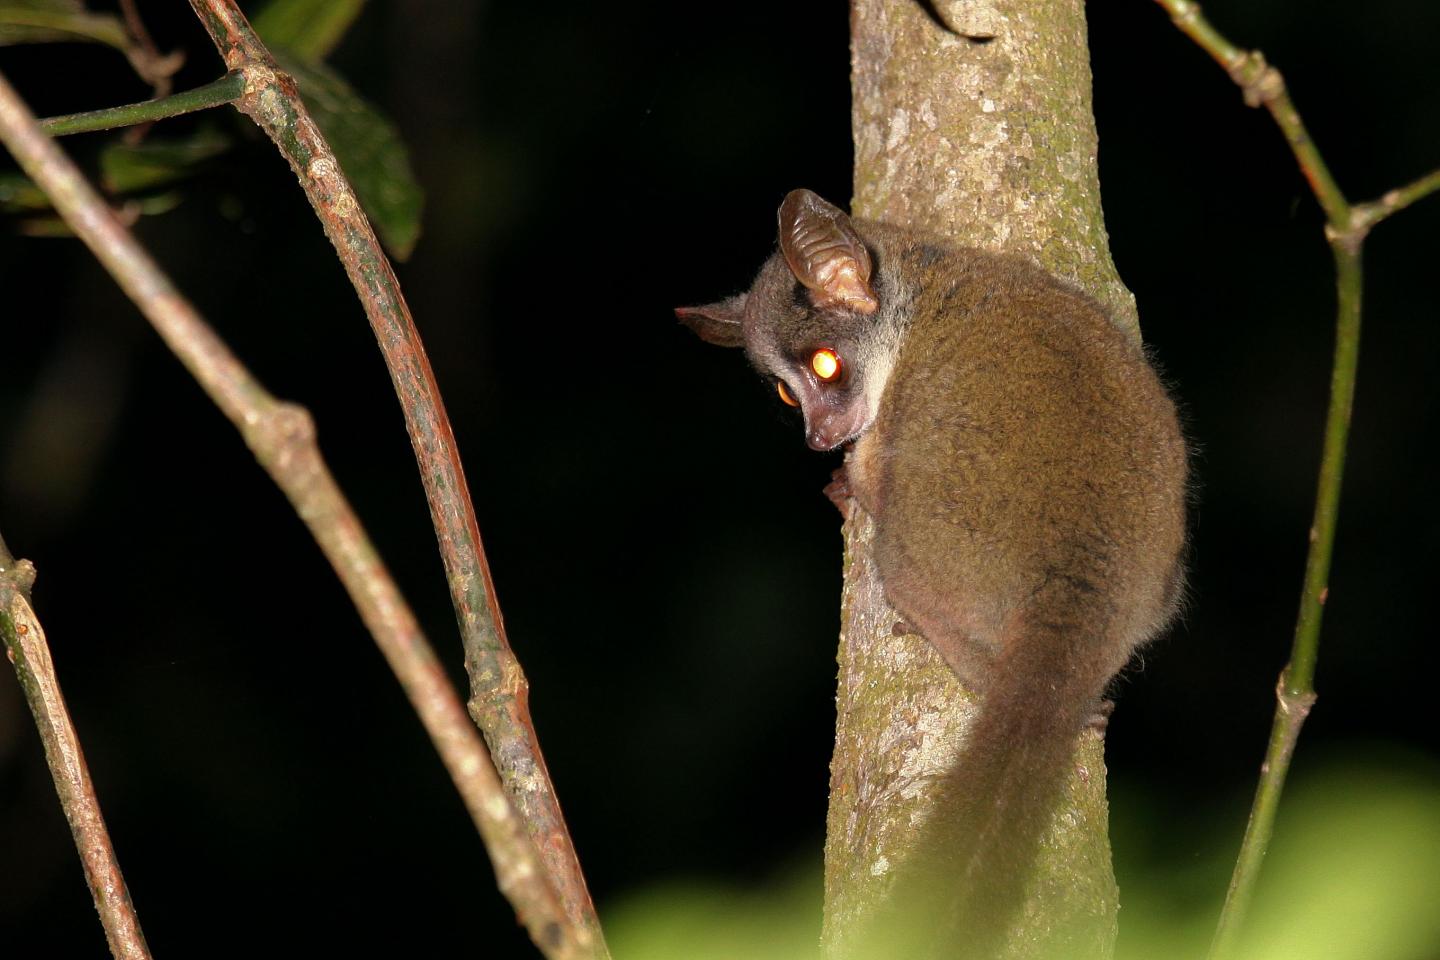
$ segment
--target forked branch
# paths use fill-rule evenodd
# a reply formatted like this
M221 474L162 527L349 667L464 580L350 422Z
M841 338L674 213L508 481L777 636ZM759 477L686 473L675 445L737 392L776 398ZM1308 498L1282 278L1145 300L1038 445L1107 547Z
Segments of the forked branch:
M489 851L500 886L538 946L552 960L594 958L596 947L588 929L571 921L563 911L524 824L507 799L484 746L413 615L320 456L310 415L297 405L276 401L236 358L117 219L75 166L41 130L8 83L0 76L0 137L27 173L50 198L57 211L120 284L225 415L236 425L259 461L288 498L334 568L405 691L447 767Z
M245 76L245 92L235 105L265 131L288 160L337 251L368 316L399 398L427 497L461 633L471 685L470 713L484 732L510 800L523 817L571 921L585 928L602 951L604 939L536 737L528 709L528 682L508 643L454 436L422 342L390 264L326 140L309 115L292 79L280 69L233 0L191 0L192 6L216 44L229 70Z
M1327 218L1326 233L1335 263L1337 292L1336 341L1319 479L1300 604L1290 659L1277 684L1277 707L1255 800L1211 949L1211 960L1222 960L1234 954L1272 832L1281 793L1300 730L1316 699L1313 681L1337 519L1357 369L1361 319L1363 242L1369 230L1383 219L1440 188L1440 170L1385 194L1374 202L1352 205L1344 196L1290 98L1282 75L1259 52L1238 48L1215 29L1192 0L1157 0L1170 14L1176 25L1225 68L1242 90L1248 105L1267 109L1282 132Z

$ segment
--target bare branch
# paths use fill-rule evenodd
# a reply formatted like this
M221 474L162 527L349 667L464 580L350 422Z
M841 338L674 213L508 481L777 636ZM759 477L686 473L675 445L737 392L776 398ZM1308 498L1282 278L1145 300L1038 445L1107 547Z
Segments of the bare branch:
M31 710L44 747L46 758L113 956L119 960L149 960L150 954L132 903L103 816L76 731L68 713L42 626L30 603L30 589L35 577L35 569L27 560L15 561L0 539L0 635Z
M309 115L292 79L282 71L232 0L191 0L191 4L214 40L228 68L246 76L246 92L236 105L268 134L287 158L337 251L369 318L400 401L426 492L460 629L471 683L470 713L484 732L509 797L524 818L570 919L588 930L595 944L603 944L599 923L529 716L527 680L509 645L454 436L423 345L390 264L327 142Z
M8 83L0 76L0 137L29 176L48 194L60 214L131 297L215 403L239 429L258 460L289 499L334 568L405 691L447 767L489 851L501 889L544 954L553 960L578 960L595 956L592 936L585 927L572 923L562 910L524 825L507 799L482 742L413 615L320 456L308 412L272 397L210 329L52 140L48 139Z
M1269 65L1259 51L1244 50L1228 41L1205 19L1199 5L1189 0L1156 0L1170 14L1177 27L1218 62L1241 89L1247 105L1254 107L1264 106L1271 114L1290 146L1317 199L1332 223L1344 223L1348 214L1348 204L1303 123L1289 96L1283 77L1277 69Z
M1375 201L1355 205L1352 211L1352 222L1357 228L1366 230L1390 216L1440 189L1440 170L1436 170L1413 182L1402 187L1388 191Z

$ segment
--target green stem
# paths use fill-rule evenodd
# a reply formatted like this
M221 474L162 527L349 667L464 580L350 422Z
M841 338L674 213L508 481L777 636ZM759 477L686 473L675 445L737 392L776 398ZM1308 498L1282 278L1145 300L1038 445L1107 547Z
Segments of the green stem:
M1336 234L1332 241L1337 277L1337 325L1329 407L1303 588L1290 660L1277 685L1277 706L1260 782L1210 952L1211 960L1234 956L1273 831L1281 795L1300 730L1316 699L1313 682L1337 520L1358 362L1361 319L1362 276L1359 234Z
M1359 244L1348 244L1343 237L1332 242L1335 258L1338 306L1330 398L1305 577L1290 664L1286 672L1285 692L1295 697L1312 691L1318 642L1324 604L1328 596L1328 577L1333 549L1358 364L1361 318L1362 272Z
M49 118L40 121L41 128L54 137L136 125L231 103L243 94L245 81L241 74L232 72L212 82L191 90L144 102Z
M1277 685L1277 709L1254 803L1210 952L1211 960L1233 956L1273 831L1279 801L1301 727L1315 701L1314 676L1334 542L1358 365L1363 281L1361 248L1369 229L1388 216L1440 188L1440 169L1373 202L1351 206L1338 186L1289 97L1280 73L1257 51L1246 51L1229 42L1205 18L1192 0L1156 0L1169 13L1177 26L1225 68L1244 92L1248 105L1266 107L1285 136L1327 219L1326 230L1334 257L1337 292L1336 338L1322 456L1303 585L1290 659Z
M1282 76L1278 70L1267 64L1261 52L1242 49L1226 39L1205 19L1198 4L1187 0L1156 0L1170 15L1176 26L1221 65L1241 89L1249 106L1265 106L1285 137L1301 169L1331 223L1349 225L1349 205L1312 140L1289 96Z
M1383 219L1440 189L1440 170L1436 170L1405 186L1388 191L1375 201L1356 205L1353 211L1353 221L1357 228L1366 230Z

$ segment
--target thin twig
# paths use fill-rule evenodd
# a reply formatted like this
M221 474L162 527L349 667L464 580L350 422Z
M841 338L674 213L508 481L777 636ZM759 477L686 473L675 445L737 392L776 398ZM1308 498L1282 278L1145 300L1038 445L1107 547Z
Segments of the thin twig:
M140 15L134 0L119 0L119 4L128 33L146 60L152 63L160 61L162 57ZM168 95L172 90L171 71L152 76L146 75L145 79L152 84L156 98L162 98Z
M1317 199L1331 222L1344 222L1348 216L1348 204L1310 137L1288 94L1284 80L1279 71L1268 64L1260 52L1242 49L1229 42L1205 19L1199 5L1189 0L1157 0L1180 29L1222 66L1241 89L1248 106L1263 106L1268 110L1286 138Z
M174 90L173 76L184 63L184 51L176 51L166 56L160 53L142 19L135 0L118 0L127 33L131 41L125 52L133 68L152 88L152 99L163 100ZM145 138L154 124L154 120L142 120L126 131L124 142L131 145L137 144Z
M111 15L103 14L79 13L66 9L46 9L37 5L33 8L15 4L8 4L4 14L7 26L23 26L58 32L84 38L113 48L129 56L131 50L130 39L120 22Z
M173 95L137 103L43 119L40 123L44 132L56 137L128 126L180 115L234 102L244 91L245 77L232 72L210 83Z
M0 538L0 635L25 695L42 740L47 761L87 879L112 955L119 960L149 960L150 954L119 865L78 738L63 697L42 626L30 604L30 589L35 577L34 567L26 560L15 561Z
M371 323L400 401L423 481L461 633L471 685L470 712L484 732L509 796L524 817L570 918L590 930L597 945L603 943L599 924L534 731L528 708L528 683L509 645L451 427L420 338L391 267L332 152L306 110L292 79L282 72L232 0L190 0L230 70L246 75L246 94L235 104L267 133L289 161L341 259Z
M304 409L272 398L210 329L50 138L46 137L4 78L0 76L0 136L26 172L49 197L59 213L131 297L216 404L239 429L258 460L289 499L331 563L400 682L445 763L489 851L500 886L543 953L554 960L580 960L594 955L588 930L567 920L523 824L506 798L484 746L427 640L318 452L312 420Z
M127 32L133 42L126 52L134 68L152 87L152 99L161 100L168 97L174 89L173 76L183 63L183 53L172 53L169 57L161 55L141 17L135 0L118 0ZM125 141L133 145L139 142L146 136L153 125L153 121L147 120L127 131Z
M1315 701L1314 674L1336 528L1358 361L1363 283L1362 247L1369 230L1384 218L1440 188L1440 170L1386 194L1372 203L1351 206L1338 186L1289 97L1281 74L1257 51L1244 50L1227 41L1206 19L1192 0L1156 0L1169 13L1178 27L1225 68L1252 106L1264 106L1280 128L1327 218L1326 233L1335 263L1337 295L1336 340L1320 470L1303 585L1290 659L1277 684L1277 708L1254 802L1210 952L1211 960L1221 960L1235 953L1273 830L1279 801L1300 730Z
M1388 191L1375 201L1355 205L1352 211L1352 222L1359 228L1367 230L1377 223L1417 201L1440 189L1440 170L1436 170L1408 185Z
M1328 578L1337 523L1347 441L1354 395L1360 334L1362 281L1361 258L1364 231L1339 232L1329 231L1336 268L1337 296L1337 324L1329 406L1303 585L1290 659L1276 686L1277 706L1252 808L1210 951L1210 960L1227 960L1236 953L1274 827L1280 799L1300 731L1317 698L1313 684L1324 604L1328 596Z

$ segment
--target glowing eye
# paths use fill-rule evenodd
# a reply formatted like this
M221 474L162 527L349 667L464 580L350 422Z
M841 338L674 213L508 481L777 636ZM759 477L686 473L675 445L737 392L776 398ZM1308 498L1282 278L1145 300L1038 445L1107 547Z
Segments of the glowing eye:
M792 407L798 407L799 403L792 395L783 381L776 381L777 391L781 400L788 405Z
M841 363L840 358L836 352L828 348L822 348L815 351L810 358L810 365L812 370L819 379L826 382L834 381L839 377L841 370Z

